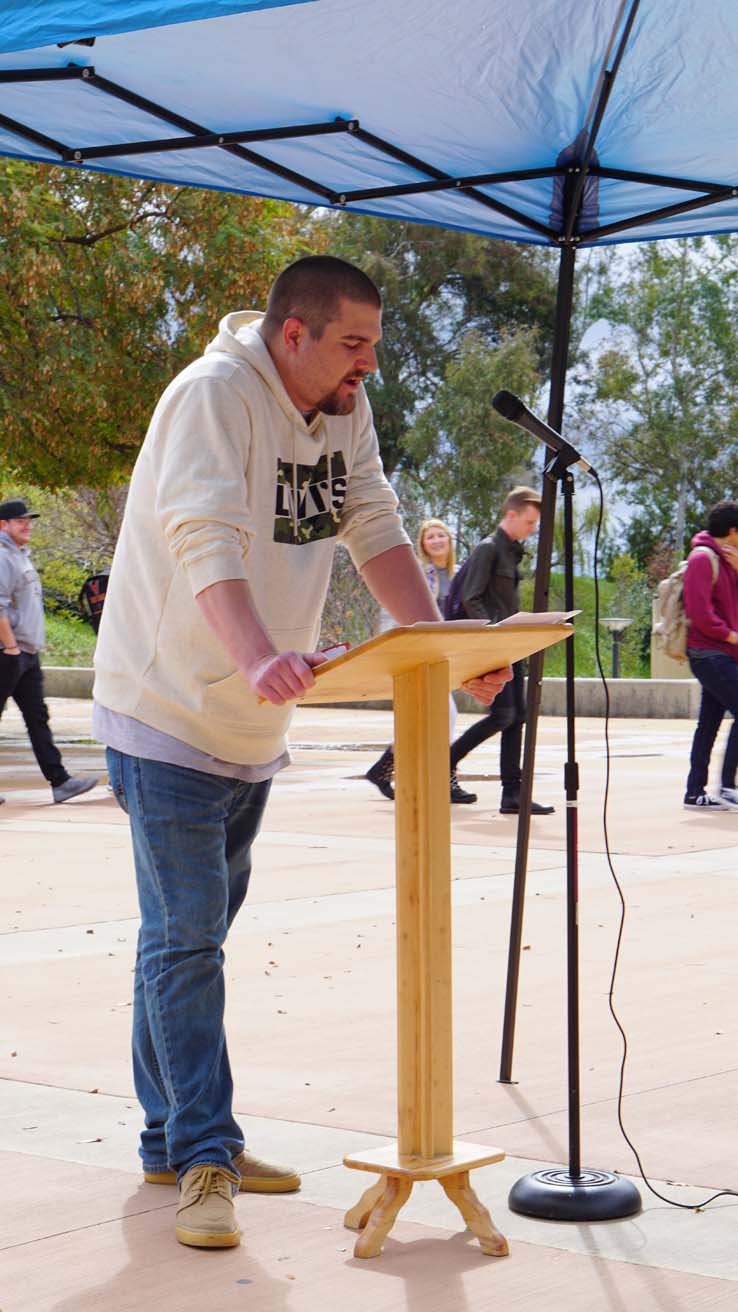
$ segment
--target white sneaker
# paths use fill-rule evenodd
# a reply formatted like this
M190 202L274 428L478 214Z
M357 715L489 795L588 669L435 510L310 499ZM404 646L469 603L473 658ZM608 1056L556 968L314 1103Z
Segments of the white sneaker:
M738 809L738 792L735 790L729 790L736 793L736 802L731 804L724 800L721 796L717 797L703 793L693 798L686 796L683 803L684 809L701 811L705 812L722 810L727 809Z
M721 787L719 795L719 798L724 808L731 810L738 810L738 789L734 788Z

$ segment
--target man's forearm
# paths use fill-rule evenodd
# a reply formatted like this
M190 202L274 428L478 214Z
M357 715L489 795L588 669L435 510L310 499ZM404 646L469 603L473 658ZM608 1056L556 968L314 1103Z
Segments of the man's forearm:
M435 622L442 618L422 570L410 545L400 545L391 548L366 562L361 571L362 577L373 596L398 624L403 625L424 621Z
M211 585L198 594L196 600L206 622L214 631L238 667L246 674L256 661L267 656L275 656L276 650L254 607L248 583L241 578L221 581Z
M243 675L247 684L260 700L280 705L287 701L298 699L314 682L313 668L326 659L318 653L278 652L263 625L254 605L248 583L241 578L216 582L202 590L196 599L205 621L216 634Z

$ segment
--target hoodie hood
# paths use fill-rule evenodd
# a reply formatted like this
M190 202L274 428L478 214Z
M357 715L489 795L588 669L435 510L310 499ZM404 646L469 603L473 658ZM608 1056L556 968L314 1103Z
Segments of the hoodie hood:
M308 425L302 414L293 403L287 393L261 333L261 326L264 316L261 311L247 310L229 313L220 322L217 335L205 348L205 355L216 353L243 360L254 368L269 388L279 406L291 421L302 425L307 432L314 433L320 425L322 417L318 412Z
M710 547L715 553L721 554L721 550L719 545L707 530L701 530L693 536L691 540L691 548L703 546Z
M309 423L288 395L261 332L264 315L259 311L248 310L229 313L221 320L217 336L205 349L204 355L218 354L242 360L256 370L284 414L289 419L292 433L292 479L293 535L296 541L299 535L297 512L299 493L297 482L298 465L295 441L296 432L301 432L325 444L328 485L332 487L333 473L333 456L328 429L320 412L314 414Z

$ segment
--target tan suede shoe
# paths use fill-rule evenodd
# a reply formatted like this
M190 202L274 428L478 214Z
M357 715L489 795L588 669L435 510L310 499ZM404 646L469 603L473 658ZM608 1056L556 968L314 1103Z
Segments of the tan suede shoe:
M239 1245L241 1232L236 1220L233 1202L233 1188L238 1185L239 1179L236 1173L215 1165L202 1164L192 1167L184 1176L180 1185L180 1203L177 1209L175 1231L177 1240L184 1245L208 1248L224 1248Z
M266 1162L245 1150L232 1160L232 1168L240 1177L239 1189L243 1192L272 1193L280 1193L296 1191L300 1188L301 1182L300 1176L290 1168L278 1164ZM176 1185L176 1172L169 1170L158 1172L144 1172L144 1180L148 1183L168 1185Z

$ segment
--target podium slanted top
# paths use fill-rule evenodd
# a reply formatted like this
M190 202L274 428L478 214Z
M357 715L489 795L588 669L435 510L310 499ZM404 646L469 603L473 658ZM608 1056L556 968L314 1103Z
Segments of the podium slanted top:
M504 621L496 626L477 620L420 623L388 630L314 669L317 682L300 699L300 704L330 704L338 702L386 700L392 698L394 676L411 670L422 664L447 661L449 666L449 692L470 679L520 660L568 637L574 629L557 614L544 619L538 615Z

